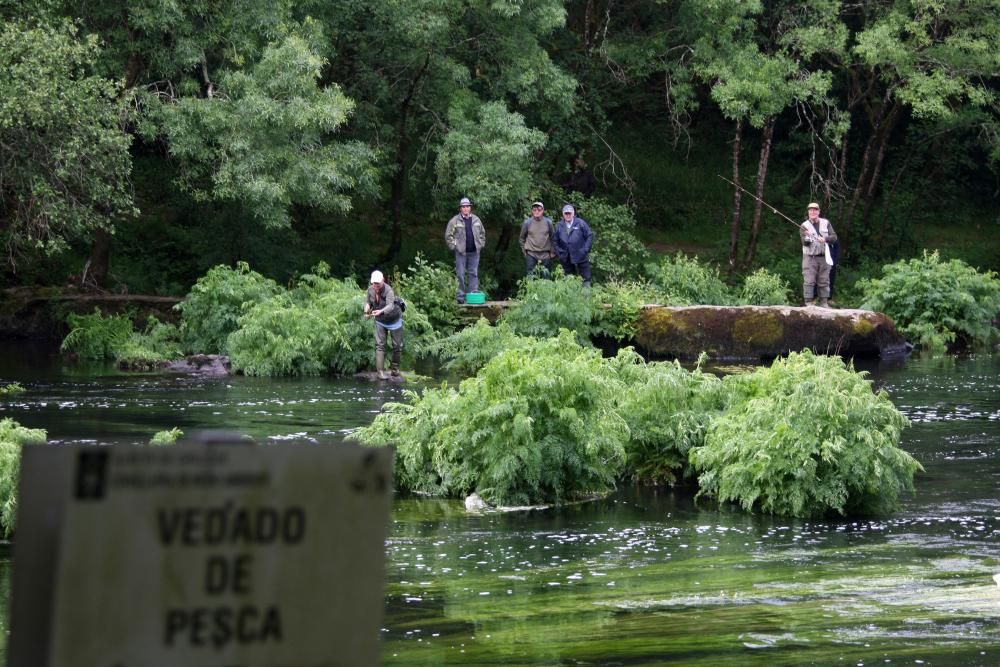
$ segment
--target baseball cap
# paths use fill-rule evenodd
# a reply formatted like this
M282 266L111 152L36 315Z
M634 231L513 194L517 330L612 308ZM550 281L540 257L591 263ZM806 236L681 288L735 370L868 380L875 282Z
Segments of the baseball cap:
M532 203L532 207L539 207L544 208L544 206L542 202L540 201L536 201Z
M820 209L820 207L818 203L812 202L808 204L807 209L811 209L815 208L816 209Z
M381 271L376 270L372 272L370 282L371 284L380 283L384 282L384 277Z
M469 198L465 197L462 197L459 202L459 206L471 206L471 202Z
M566 204L562 209L562 213L575 213L575 209L572 205L568 204Z

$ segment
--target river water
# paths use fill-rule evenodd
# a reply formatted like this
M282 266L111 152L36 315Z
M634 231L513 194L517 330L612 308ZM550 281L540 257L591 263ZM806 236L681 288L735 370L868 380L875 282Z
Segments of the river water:
M927 468L897 514L877 520L806 521L750 515L665 489L627 487L601 500L563 508L501 514L469 515L460 501L400 498L394 504L387 555L383 661L385 665L876 665L1000 665L1000 588L992 576L1000 572L1000 353L913 359L898 367L872 368L872 376L911 421L901 444ZM385 402L400 399L400 388L350 379L275 380L119 374L106 368L66 365L46 348L0 343L0 382L19 381L28 392L0 401L0 415L48 432L50 442L146 442L156 430L233 429L264 442L338 439L371 420ZM1 561L0 600L5 610L11 564L8 555Z

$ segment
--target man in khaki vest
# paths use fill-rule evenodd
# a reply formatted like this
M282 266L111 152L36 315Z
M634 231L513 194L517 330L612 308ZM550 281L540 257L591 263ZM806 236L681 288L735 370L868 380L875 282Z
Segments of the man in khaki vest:
M820 307L829 307L830 287L830 271L833 263L828 244L837 240L837 236L829 220L820 217L820 208L818 203L812 202L807 207L807 220L802 223L800 229L803 256L802 260L803 294L805 305L815 305L814 299L818 298Z

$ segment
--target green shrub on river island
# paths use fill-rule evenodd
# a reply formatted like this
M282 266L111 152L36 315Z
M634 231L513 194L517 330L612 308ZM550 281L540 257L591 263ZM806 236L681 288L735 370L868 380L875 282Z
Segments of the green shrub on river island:
M805 517L839 514L880 514L896 509L901 491L912 490L913 473L923 468L897 445L907 421L882 393L874 394L868 381L838 358L801 353L751 373L719 379L698 369L689 372L675 363L646 363L629 348L610 359L602 359L597 351L577 345L571 332L564 330L555 339L520 339L517 347L498 354L456 389L445 386L406 394L409 403L388 404L372 424L359 430L355 437L370 444L397 445L397 484L406 490L458 498L475 492L489 502L502 505L562 501L609 489L619 480L672 484L696 469L700 495L736 502L749 511Z

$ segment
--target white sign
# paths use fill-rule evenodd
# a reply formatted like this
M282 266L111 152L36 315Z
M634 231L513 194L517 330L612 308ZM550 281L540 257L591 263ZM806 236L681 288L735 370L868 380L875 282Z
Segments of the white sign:
M384 545L391 501L392 451L338 443L329 445L214 445L70 447L25 447L21 507L16 539L10 665L65 667L323 667L379 664L378 639L383 609ZM23 618L18 618L19 597L38 593L40 588L16 582L22 562L33 557L26 549L47 547L31 521L55 524L57 553L50 560L51 604L28 605ZM59 452L59 488L43 503L63 504L62 516L53 521L26 486L53 472L53 449ZM20 624L37 624L45 615L52 619L41 635ZM27 572L39 584L42 572Z

